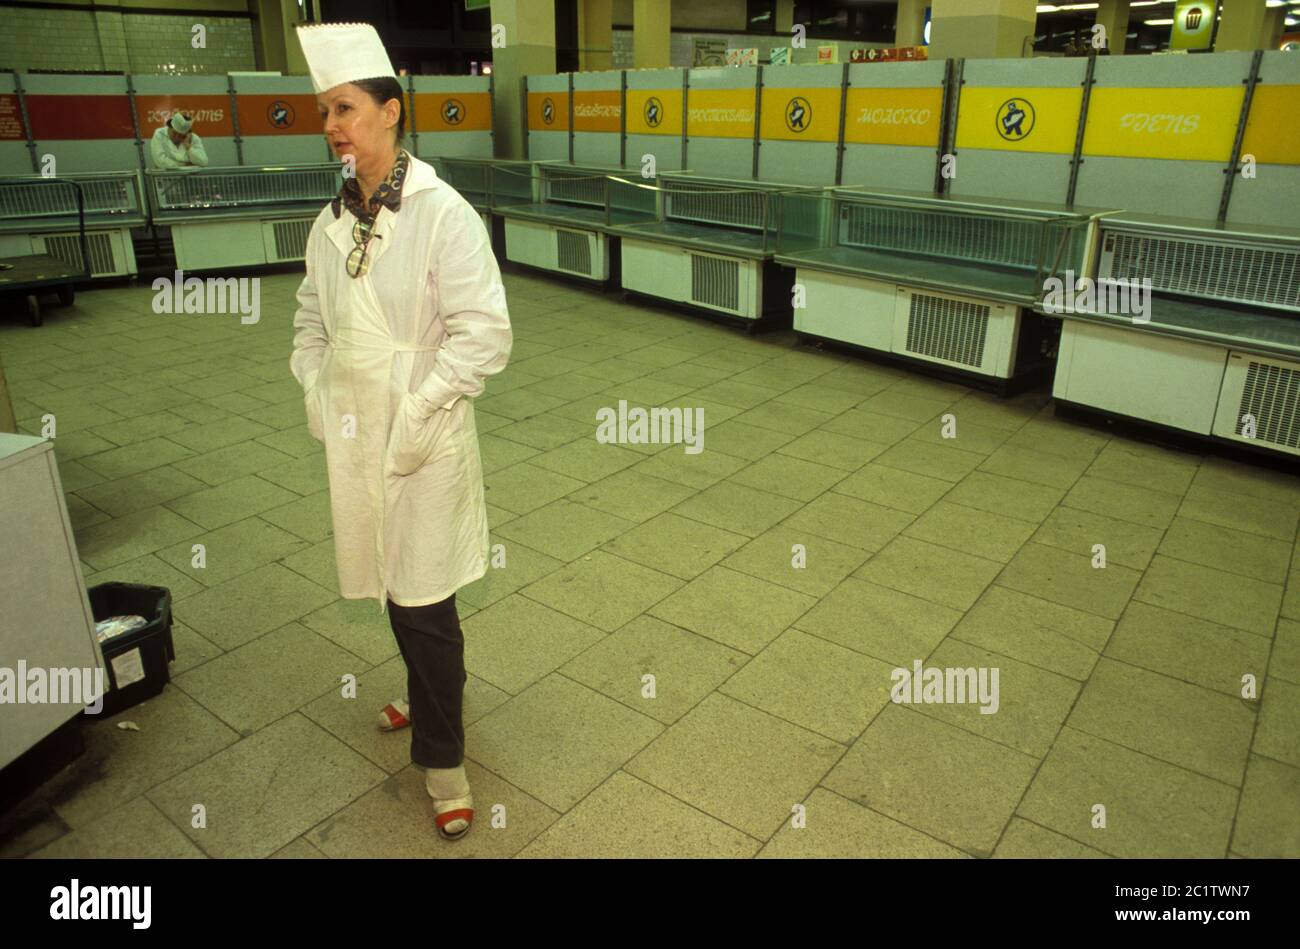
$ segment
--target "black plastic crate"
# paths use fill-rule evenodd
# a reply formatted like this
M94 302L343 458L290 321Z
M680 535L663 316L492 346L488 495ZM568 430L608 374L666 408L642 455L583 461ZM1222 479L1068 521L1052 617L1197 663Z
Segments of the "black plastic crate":
M88 593L95 622L117 615L138 614L148 621L144 627L112 638L99 644L105 663L106 692L99 716L111 716L160 693L170 680L168 662L174 659L170 592L167 588L120 582L109 582L92 587ZM119 686L119 677L126 683Z

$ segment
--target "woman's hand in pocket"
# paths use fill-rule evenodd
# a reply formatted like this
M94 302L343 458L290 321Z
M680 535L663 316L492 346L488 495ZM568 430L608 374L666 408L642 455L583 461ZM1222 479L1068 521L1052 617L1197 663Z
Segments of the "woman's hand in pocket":
M446 409L434 409L431 414L427 413L425 402L409 392L403 397L394 420L389 443L389 459L391 472L401 477L413 474L433 457L446 431L451 413Z

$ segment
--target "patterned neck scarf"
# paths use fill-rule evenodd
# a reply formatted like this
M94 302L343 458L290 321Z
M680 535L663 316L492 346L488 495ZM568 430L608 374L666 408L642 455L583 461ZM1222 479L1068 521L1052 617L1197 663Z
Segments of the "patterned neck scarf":
M367 203L363 196L358 179L354 177L346 178L338 195L333 199L331 206L336 219L341 215L341 204L366 225L372 225L381 207L388 207L394 214L400 210L402 185L409 169L409 154L402 150L389 174L377 188Z

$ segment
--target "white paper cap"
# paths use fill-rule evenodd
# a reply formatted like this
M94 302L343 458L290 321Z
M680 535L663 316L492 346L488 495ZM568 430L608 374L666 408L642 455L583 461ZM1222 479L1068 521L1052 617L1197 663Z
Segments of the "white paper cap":
M297 26L297 32L310 72L315 92L320 93L345 83L380 77L397 77L375 27L364 23L332 23Z
M177 111L172 114L169 123L171 127L179 134L188 134L192 127L192 121L186 118L181 112Z

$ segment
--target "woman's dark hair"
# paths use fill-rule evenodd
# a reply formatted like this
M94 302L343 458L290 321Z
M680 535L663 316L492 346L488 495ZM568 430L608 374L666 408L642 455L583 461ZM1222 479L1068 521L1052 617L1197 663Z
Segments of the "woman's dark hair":
M379 77L355 81L355 85L370 95L377 105L382 106L391 99L399 100L399 113L398 120L395 126L398 144L405 138L406 99L405 93L398 80L392 77Z

